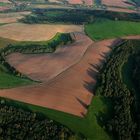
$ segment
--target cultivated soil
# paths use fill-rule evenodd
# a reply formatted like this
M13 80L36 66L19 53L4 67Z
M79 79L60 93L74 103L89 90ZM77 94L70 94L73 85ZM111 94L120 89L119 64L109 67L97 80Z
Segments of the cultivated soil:
M88 6L92 6L93 4L93 0L69 0L69 2L68 0L69 4L83 4Z
M137 11L135 10L128 9L124 8L112 7L108 7L107 10L110 11L118 12L129 13L137 13Z
M7 3L12 3L8 0L0 0L0 2Z
M126 7L124 8L130 7L130 5L125 3L124 0L102 0L102 4L103 4L107 6L121 7Z
M116 40L106 40L95 43L93 43L90 39L86 39L88 40L85 40L87 45L88 45L87 49L80 58L78 57L74 64L71 66L69 65L70 61L70 59L74 59L70 56L71 55L67 56L65 54L61 54L59 59L55 61L55 68L60 65L62 65L61 58L64 59L69 67L63 71L60 69L62 72L56 76L49 79L51 80L47 81L46 82L43 78L43 83L36 85L35 85L24 87L10 89L0 90L0 96L20 101L28 103L53 109L69 113L75 115L83 117L86 113L87 112L87 108L91 101L94 94L93 92L93 88L96 83L96 77L98 73L99 64L100 65L101 65L105 59L106 55L110 52L111 48L109 47L115 44ZM77 34L75 34L77 38L81 44L81 49L85 48L83 43L82 42L84 34L82 37ZM46 58L45 61L42 55L42 62L38 60L46 67L48 62ZM22 57L19 54L13 54L13 57L15 57L14 55L20 56L16 58L18 59ZM67 46L70 47L69 51L70 51L74 50L72 46ZM10 55L9 60L14 58ZM42 73L40 73L40 77L42 77ZM21 65L22 63L24 64L25 63L21 61ZM51 72L51 68L47 67L49 68ZM58 51L62 52L59 49ZM85 39L87 38L85 35ZM23 54L23 58L25 57ZM32 58L34 58L33 55ZM64 66L66 66L65 63ZM37 64L38 66L38 61ZM35 67L35 62L34 65ZM16 61L15 58L14 59ZM18 64L17 65L18 68Z
M76 34L71 33L72 38L76 41L75 42L71 44L58 48L54 53L52 53L46 54L48 53L42 54L31 54L33 55L28 54L14 53L8 56L7 59L8 62L19 71L34 80L40 81L42 82L46 82L50 80L59 74L63 71L64 71L71 66L78 62L84 54L88 47L92 42L88 37L80 33L74 33Z

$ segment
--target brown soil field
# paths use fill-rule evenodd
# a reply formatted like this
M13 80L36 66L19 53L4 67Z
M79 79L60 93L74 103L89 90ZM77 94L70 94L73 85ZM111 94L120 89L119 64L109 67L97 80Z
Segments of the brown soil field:
M89 46L86 51L81 58L79 62L68 68L67 69L50 80L41 84L32 86L23 87L10 89L0 90L0 96L20 101L28 103L53 109L65 112L79 116L83 117L86 113L87 111L87 107L90 103L93 97L93 95L92 91L93 87L96 83L96 76L98 73L98 69L99 65L101 65L105 59L105 56L109 53L111 49L110 47L114 44L116 40L111 39L113 40L106 40L91 44ZM55 65L59 65L60 60L56 61ZM92 40L89 39L89 40L85 42L87 43ZM78 37L79 39L82 37L78 36ZM44 63L44 60L42 60L42 63ZM81 42L80 39L79 42ZM81 49L83 49L82 46ZM67 58L66 55L65 58ZM46 62L47 64L47 59Z
M24 17L26 15L30 14L30 12L26 12L28 11L24 12L20 12L6 13L0 13L0 23L11 23L16 22L20 19Z
M64 25L56 24L58 25L40 24L32 24L34 25L29 24L17 23L11 23L13 24L9 24L1 26L0 27L0 37L7 38L19 41L39 41L48 40L55 36L58 32L64 33L71 32L83 32L83 26L75 25Z
M102 0L102 4L109 6L120 7L127 7L125 8L130 7L130 5L125 3L124 0Z
M0 0L0 2L7 3L12 3L8 0Z
M7 59L8 62L19 71L22 73L23 73L28 77L34 80L45 82L49 81L50 80L61 73L67 69L71 66L78 62L84 54L88 47L92 42L89 38L84 35L80 33L74 33L76 34L71 33L73 38L75 39L75 42L69 45L64 46L57 49L54 53L48 54L38 54L32 55L26 54L14 53L8 56Z
M86 5L91 6L93 5L93 0L87 0L85 1Z
M69 0L69 2L68 0L69 4L84 4L88 6L92 6L93 4L93 0Z
M137 13L137 11L135 10L128 9L124 8L120 8L116 7L118 8L112 7L108 7L107 10L110 11L120 12L131 13Z
M0 6L0 11L4 11L9 9L9 7L4 6Z
M72 4L83 4L83 1L81 0L69 0L69 3Z

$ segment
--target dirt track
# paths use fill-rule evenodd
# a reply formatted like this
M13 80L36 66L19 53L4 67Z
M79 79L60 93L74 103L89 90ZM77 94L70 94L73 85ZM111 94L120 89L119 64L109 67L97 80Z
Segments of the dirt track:
M13 89L1 90L0 92L0 96L6 97L11 99L15 99L20 101L46 107L49 108L54 109L72 114L79 116L83 116L85 115L87 111L87 107L90 103L93 96L92 89L96 82L96 75L98 71L98 67L102 62L105 58L104 58L106 54L110 51L110 47L114 41L115 40L103 40L105 41L98 42L93 44L89 46L86 52L78 63L72 66L54 78L47 82L43 82L43 84L32 86L17 88ZM59 64L59 59L58 62Z

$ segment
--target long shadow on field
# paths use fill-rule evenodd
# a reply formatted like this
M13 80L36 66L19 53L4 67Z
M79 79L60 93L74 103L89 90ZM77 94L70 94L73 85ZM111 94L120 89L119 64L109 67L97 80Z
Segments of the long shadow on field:
M85 103L80 99L77 97L76 96L76 100L86 109L88 109L89 105ZM81 114L84 118L86 115L86 113L85 115L82 111Z
M93 94L94 84L95 86L96 81L95 81L97 78L98 71L94 70L96 68L92 69L94 68L89 68L87 71L88 75L92 78L92 82L91 80L90 82L84 81L84 85L83 85L89 92ZM94 67L96 67L95 65Z
M93 90L95 90L96 82L97 81L100 68L100 65L94 64L89 64L90 67L87 69L87 74L91 77L91 81L90 82L88 81L89 82L85 81L84 82L83 86L92 94L96 91ZM101 64L102 62L102 60L98 60L100 61Z

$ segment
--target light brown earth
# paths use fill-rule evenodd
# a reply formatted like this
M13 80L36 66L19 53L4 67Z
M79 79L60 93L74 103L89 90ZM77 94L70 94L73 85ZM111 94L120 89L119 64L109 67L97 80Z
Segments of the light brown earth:
M8 0L0 0L0 2L7 3L12 3Z
M63 4L63 1L59 0L47 0L51 3L62 4Z
M126 7L124 8L130 7L130 5L125 3L124 0L102 0L102 4L103 4L107 6L121 7Z
M0 23L11 23L16 22L20 19L24 17L26 15L30 14L31 12L26 11L24 12L20 12L6 13L0 13Z
M73 32L83 32L83 26L81 25L60 25L53 24L55 25L43 24L32 24L34 25L19 23L11 23L13 24L9 24L1 26L0 27L0 37L7 38L19 41L39 41L48 40L55 36L58 32L62 33Z
M108 7L107 10L110 11L119 12L132 13L137 13L137 11L135 10L128 9L124 8L120 8L116 7L118 8L112 7Z
M125 39L140 39L140 35L133 35L131 36L127 36L123 38Z
M83 4L83 1L81 0L69 0L69 4Z
M84 4L82 5L92 6L93 4L93 0L69 0L69 2L68 0L69 4L82 4L80 5Z
M91 44L93 42L89 39L90 40L85 42L90 44L86 52L81 58L80 61L75 64L59 74L55 77L48 81L38 85L17 88L4 90L0 90L0 96L1 96L20 101L53 109L65 112L79 116L83 116L85 115L87 111L87 107L90 103L93 96L92 89L96 82L96 75L98 72L98 66L103 63L101 62L106 58L104 58L107 52L108 54L111 50L109 46L113 45L115 40L106 40ZM55 67L59 66L59 62L61 64L61 56L60 59L56 60ZM42 63L47 63L47 58L46 60L42 60ZM82 45L80 49L83 49ZM69 66L69 60L68 62L67 66L68 64ZM68 57L66 56L65 56L66 59ZM62 57L63 60L65 58L63 57ZM70 55L69 57L72 59ZM67 59L64 60L67 61Z

